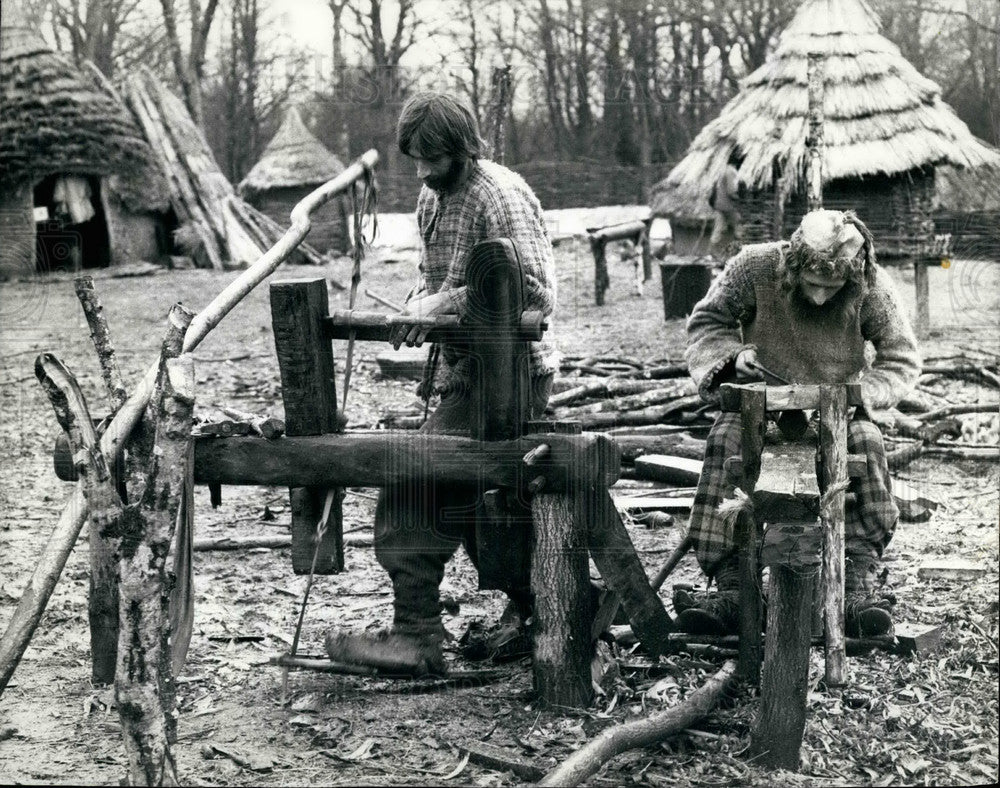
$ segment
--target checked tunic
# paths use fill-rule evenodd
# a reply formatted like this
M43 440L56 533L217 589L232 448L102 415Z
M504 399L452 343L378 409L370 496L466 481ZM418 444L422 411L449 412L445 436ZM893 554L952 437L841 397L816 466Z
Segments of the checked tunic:
M693 310L687 325L689 344L686 354L689 369L703 398L716 401L720 383L734 381L736 356L745 348L755 348L761 365L796 383L860 382L863 400L869 413L893 407L916 384L921 363L912 329L900 307L887 273L878 267L872 287L850 282L845 287L849 302L832 305L837 308L797 308L782 289L778 267L789 247L788 242L749 245L727 263L725 271ZM859 412L848 424L848 452L866 455L869 472L861 478L852 479L845 523L845 553L879 556L893 535L899 512L892 496L883 440L878 428ZM707 439L706 454L690 518L690 532L701 568L711 576L735 548L734 522L719 512L720 503L733 496L734 485L727 480L723 465L728 456L739 456L741 448L739 414L722 413Z
M523 308L552 316L556 297L553 253L539 201L521 176L491 160L476 160L465 182L452 192L441 193L423 185L418 199L416 216L422 242L420 262L421 282L413 296L448 291L459 315L465 313L467 302L466 269L473 247L481 241L496 238L509 238L519 254L525 285ZM444 345L442 355L448 368L436 378L436 389L443 394L456 384L468 383L468 364L454 348ZM548 341L530 342L530 367L533 378L558 371L558 356Z

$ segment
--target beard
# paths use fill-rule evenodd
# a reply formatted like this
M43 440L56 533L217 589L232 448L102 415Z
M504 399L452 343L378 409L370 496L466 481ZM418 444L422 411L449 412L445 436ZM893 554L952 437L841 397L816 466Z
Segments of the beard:
M466 160L461 158L453 158L451 163L447 172L440 176L428 176L423 179L423 183L429 188L438 192L445 192L449 191L457 184L463 173L466 164Z

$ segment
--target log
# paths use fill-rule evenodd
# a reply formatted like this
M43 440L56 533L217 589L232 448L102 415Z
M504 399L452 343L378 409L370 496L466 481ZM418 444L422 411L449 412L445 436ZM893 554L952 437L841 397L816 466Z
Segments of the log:
M193 361L189 356L167 361L158 413L155 458L142 502L128 506L123 521L121 572L121 625L115 693L128 761L131 785L175 785L179 783L172 747L176 740L175 688L171 668L171 653L169 641L169 597L165 565L182 496L190 451L192 416L194 401Z
M489 333L489 325L477 327L469 322L465 322L457 315L445 314L420 317L412 315L352 310L335 310L322 318L327 337L331 339L349 339L353 331L356 340L369 341L392 342L394 335L401 326L421 326L429 329L425 342L453 342L467 340L479 329ZM519 318L514 321L513 339L520 342L539 341L548 325L541 311L518 311Z
M632 513L655 511L689 511L694 503L694 496L672 497L649 495L651 496L619 497L615 499L616 506L620 509Z
M469 741L459 745L459 749L463 750L469 754L469 761L494 771L508 771L528 783L534 783L542 779L545 774L544 770L529 760L507 749L477 741Z
M575 415L575 411L567 410L561 417L578 419L583 426L583 430L602 430L615 427L654 424L659 424L672 418L676 418L685 411L694 411L703 407L704 403L698 395L681 397L668 404L654 406L635 411Z
M752 733L749 754L753 762L769 768L781 768L798 772L801 743L804 730L808 687L808 671L814 578L800 567L772 566L767 615L767 638L765 648L765 659L761 679L761 708Z
M705 716L715 707L731 685L736 672L736 663L728 659L719 671L677 706L642 719L628 722L606 729L592 741L578 750L562 764L548 773L538 785L543 786L576 786L598 771L610 759L631 749L652 745L680 732Z
M760 588L760 573L758 565L759 521L744 511L738 517L736 524L739 570L741 579L739 633L739 676L754 686L759 683L762 648L761 637L763 612ZM743 387L741 398L741 439L742 479L740 485L746 495L751 496L761 474L761 457L766 426L765 415L766 390L762 383Z
M286 432L290 437L328 434L339 431L332 347L324 333L323 322L329 311L325 279L271 281L270 298L273 333L281 380ZM344 569L342 509L343 488L337 486L290 487L293 544L292 567L296 574L336 574ZM315 544L317 524L323 512L327 494L331 489L335 497L320 545Z
M618 456L612 441L602 434L564 435L531 435L512 441L482 442L457 436L376 430L368 432L282 438L271 441L259 437L199 438L195 446L195 483L279 486L385 487L400 484L474 484L481 481L485 487L507 487L517 489L525 478L518 466L525 453L543 442L552 446L546 472L549 493L592 485L608 488L619 476Z
M192 552L239 551L259 548L270 549L290 549L293 545L292 536L276 536L222 537L200 539L193 541ZM343 538L346 546L363 547L370 547L374 544L372 536L356 535L348 535Z
M807 55L808 130L806 144L807 159L806 163L807 211L820 210L823 206L822 186L823 182L823 171L822 164L824 148L824 102L825 88L824 59L819 53L811 52Z
M825 680L829 687L841 687L846 681L846 659L844 638L845 552L845 493L848 485L847 422L847 392L843 386L821 385L820 390L820 418L819 433L820 455L820 484L824 494L821 500L820 517L823 528L823 559L822 590L825 630Z
M591 626L592 616L585 521L579 518L578 508L570 496L545 494L532 497L533 541L531 552L531 589L535 604L535 621L533 659L533 686L539 701L546 707L587 708L593 696L590 665L594 654Z
M675 401L683 397L690 397L697 394L697 388L691 379L675 380L675 385L669 386L660 385L647 391L628 396L605 399L595 403L584 405L578 405L572 409L574 416L608 412L623 412L639 410L653 406ZM646 384L648 381L627 381L634 384Z
M548 405L551 409L574 405L589 399L601 399L632 395L666 388L659 380L640 380L628 378L603 378L580 385L577 385L567 390L550 397Z
M922 422L928 422L948 416L975 413L993 413L1000 412L1000 402L993 401L989 402L966 404L956 404L947 406L921 414L917 418Z
M0 642L0 696L6 687L23 654L86 520L87 508L82 489L78 486L67 502ZM256 285L273 272L309 231L311 212L348 187L374 166L378 159L376 151L369 151L336 178L307 195L292 211L292 226L282 239L252 266L243 272L195 317L185 335L185 352L191 352L207 335ZM150 368L101 436L100 448L105 457L116 456L139 420L151 395L159 367L158 360Z
M777 412L789 410L814 410L819 408L820 398L820 386L816 384L792 384L790 385L768 385L766 391L766 412ZM720 406L723 411L738 412L740 408L740 395L742 391L761 384L756 383L744 384L735 384L725 383L720 386ZM846 384L848 406L864 406L861 396L860 384Z
M612 434L618 446L623 463L634 463L638 457L653 455L667 455L694 460L703 459L705 450L705 440L693 437L687 432L678 432L672 434L654 435Z
M606 241L590 236L589 241L591 250L594 257L595 271L595 304L598 306L603 306L605 298L605 294L610 285L606 255Z
M663 455L647 455L636 458L634 463L636 471L640 477L673 484L684 485L697 484L701 473L703 462L699 459L694 459Z

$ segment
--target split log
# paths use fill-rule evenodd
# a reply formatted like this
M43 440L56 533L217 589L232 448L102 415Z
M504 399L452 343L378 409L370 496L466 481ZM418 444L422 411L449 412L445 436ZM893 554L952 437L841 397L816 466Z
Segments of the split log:
M694 460L700 460L704 457L706 441L693 437L687 432L678 432L673 434L656 435L613 434L614 439L619 448L623 463L634 463L639 457L654 455L667 455Z
M691 379L679 379L672 385L666 386L661 383L638 393L627 396L618 396L607 398L593 404L577 405L571 410L573 414L634 411L696 395L697 388ZM660 383L652 381L615 381L614 382L621 384L615 388L623 389L627 387L646 388L649 383Z
M608 398L637 394L665 388L658 380L640 380L628 378L602 378L575 386L550 397L548 407L552 409L574 405L589 399Z
M115 694L129 763L131 785L179 785L172 748L176 738L175 689L172 675L169 636L169 601L165 565L182 496L190 451L192 415L194 403L194 376L192 360L188 357L167 361L158 410L155 459L141 503L128 505L123 521L121 573L121 629Z
M929 422L946 416L976 413L995 413L1000 412L1000 402L995 401L969 404L956 404L947 406L921 414L917 418L923 422Z
M248 425L252 433L268 439L276 439L285 433L285 423L282 419L259 416L222 405L221 410L227 415L241 423Z
M599 736L577 751L561 765L552 771L540 782L539 786L576 786L595 773L610 759L631 749L652 745L683 731L708 714L718 703L732 683L736 670L736 663L728 659L720 670L701 687L690 695L678 706L642 719L624 723L604 730Z
M0 642L0 695L5 689L25 650L35 626L45 608L87 517L87 505L81 488L77 486L67 503ZM282 239L250 268L243 272L195 317L185 335L185 352L192 351L223 318L256 286L275 270L308 232L311 212L348 187L374 166L378 159L375 151L369 151L337 177L312 192L293 209L291 227ZM158 361L150 368L101 436L100 449L106 458L117 455L142 415L154 387L159 367Z
M583 414L577 417L572 410L567 410L563 417L578 419L581 423L584 430L601 430L615 427L654 424L658 424L678 416L685 411L695 411L705 405L698 395L681 397L668 404L649 407L639 410L620 413L615 412L611 413Z

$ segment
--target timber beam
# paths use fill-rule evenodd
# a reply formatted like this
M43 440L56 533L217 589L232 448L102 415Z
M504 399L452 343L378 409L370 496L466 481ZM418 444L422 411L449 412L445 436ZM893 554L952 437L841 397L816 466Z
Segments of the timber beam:
M464 322L456 315L436 315L425 317L410 315L352 310L335 310L322 320L327 338L340 340L349 339L353 331L356 340L371 341L390 341L401 326L419 326L428 328L429 332L424 342L448 342L467 341L478 331L485 333L496 333L496 326L479 326ZM516 326L515 341L540 341L548 326L542 311L523 311Z
M202 484L343 487L382 487L406 484L471 484L522 489L540 475L546 477L545 492L571 492L578 489L607 488L619 478L620 455L612 438L601 434L539 434L506 441L485 442L465 437L390 431L288 437L270 440L259 437L197 438L195 445L195 483ZM550 447L548 454L529 468L523 464L524 455L545 443Z

